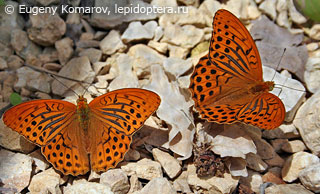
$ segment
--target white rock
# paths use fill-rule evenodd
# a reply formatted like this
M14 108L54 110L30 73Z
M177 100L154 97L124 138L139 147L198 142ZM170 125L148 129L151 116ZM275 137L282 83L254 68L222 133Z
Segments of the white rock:
M248 176L246 177L241 177L239 182L242 184L246 185L247 186L253 190L254 192L259 193L260 190L259 189L261 184L263 184L262 177L263 176L259 173L251 170L248 170Z
M247 177L248 175L248 173L246 167L246 160L242 159L244 158L236 157L229 157L225 164L229 170L229 171L232 176L241 177Z
M206 24L206 14L200 10L199 11L196 7L190 6L186 6L188 7L180 7L180 12L174 14L170 13L161 15L159 19L159 23L165 30L166 26L167 26L171 24L177 24L180 26L188 25L192 25L202 28L200 27L204 27Z
M244 159L245 159L245 155L249 153L257 153L257 150L255 145L252 139L246 133L239 125L225 125L224 128L223 132L220 133L211 140L212 147L211 149L214 153L219 155L222 157L230 156L233 157L240 157Z
M137 175L136 174L132 174L134 175L131 175L130 180L130 191L129 189L128 194L132 194L142 189L142 184L139 180Z
M319 193L320 191L320 163L316 163L316 164L309 166L308 166L299 173L299 178L303 185L310 190L311 190L316 193Z
M257 7L256 3L254 1L250 0L236 1L238 0L230 0L224 5L223 3L221 7L230 11L239 18L244 19L254 19L258 18L261 14Z
M262 2L259 6L260 9L268 15L274 20L277 16L276 7L276 0L266 0Z
M319 77L320 69L320 57L309 57L306 65L306 69L304 73L305 80L307 87L310 92L315 93L319 90L320 80L320 75Z
M318 49L320 45L318 44L320 43L312 42L306 45L306 46L309 52L310 51L314 51Z
M219 1L215 0L206 0L202 2L198 9L199 12L203 12L206 16L205 15L206 26L208 26L212 27L212 23L215 12L221 8L221 3Z
M182 173L174 180L173 185L173 186L177 192L186 193L192 193L188 183L187 180L188 176L188 172L186 171L182 171Z
M135 88L139 86L137 75L133 71L134 58L126 54L120 54L117 59L116 61L116 65L117 65L119 71L117 72L119 73L117 77L110 83L108 89L111 91L122 88Z
M279 97L282 101L284 105L286 110L286 114L285 121L289 121L288 122L292 121L294 117L297 110L301 104L306 94L304 86L298 81L284 76L278 73L273 69L265 66L263 66L263 78L266 82L267 81L271 80L274 75L274 77L273 81L275 82L277 88L275 88L270 92L272 93Z
M208 191L208 193L232 193L232 192L236 187L238 183L239 178L235 177L233 177L228 173L224 173L223 176L225 177L218 177L214 176L209 178L199 178L196 173L196 168L193 164L189 164L187 169L188 173L188 183L191 187L196 188L200 187Z
M59 72L59 75L62 76L74 79L81 81L85 81L90 83L92 82L94 77L94 73L90 64L89 58L87 56L83 56L81 57L73 58L65 65L63 67ZM62 96L68 91L68 88L75 87L77 83L75 81L67 80L62 80L65 85L65 86L58 82L58 81L54 80L51 86L52 88L52 92L55 94ZM61 81L61 78L57 78L60 79Z
M314 24L310 30L309 35L311 38L316 40L320 40L320 24L315 24L315 26Z
M171 44L180 46L184 48L192 48L196 45L203 39L204 35L204 31L192 25L188 25L180 26L176 24L172 25L171 23L164 28L164 35L162 39L161 38L161 42L166 42Z
M281 26L288 28L289 28L291 24L289 22L288 18L288 14L286 10L279 12L278 16L276 20L278 25Z
M160 150L156 148L155 147L152 151L153 156L155 160L159 162L168 176L172 179L176 177L181 170L181 165L180 167L179 161L169 154Z
M320 91L318 91L318 92L312 95L299 109L293 122L293 123L298 129L303 140L306 145L315 155L319 155L320 153L320 130L319 126L320 116Z
M252 169L256 171L261 172L265 171L268 167L268 165L262 160L260 156L252 153L250 153L246 155L247 166Z
M138 177L143 179L152 180L153 178L162 177L162 173L161 166L159 163L146 158L143 159L138 161L139 162L133 163L128 163L122 166L121 165L121 169L127 173L129 175L131 175L135 173Z
M182 88L188 89L190 84L190 76L183 76L178 78L179 87Z
M289 16L290 16L292 21L298 24L302 24L306 22L307 20L302 14L297 11L295 6L293 2L293 0L289 0L288 3L289 1L288 5L289 11Z
M38 149L28 155L32 158L32 159L35 166L36 166L35 171L36 173L40 171L45 171L49 166L50 165L42 154L40 149Z
M180 47L169 44L168 43L169 55L170 57L179 58L186 59L186 58L189 53L189 51L190 49Z
M18 78L18 83L17 81L14 87L17 89L20 89L24 87L28 88L27 89L39 91L46 93L50 93L50 81L52 78L47 75L48 74L41 73L30 68L25 66L23 67L22 67L17 70Z
M180 91L178 84L176 81L169 82L168 78L164 72L163 68L159 65L152 65L151 68L151 83L145 86L144 88L155 92L161 97L162 101L157 111L157 115L160 119L164 121L172 127L169 133L168 142L163 146L171 150L182 157L177 159L185 159L190 157L192 153L192 142L195 131L195 127L193 122L193 118L189 110L192 105L191 100L187 101ZM179 138L179 141L175 141L174 140L175 138ZM173 141L175 143L170 143Z
M168 49L168 45L167 43L163 43L157 42L153 40L151 40L148 42L148 46L154 49L163 54L165 54L166 53Z
M32 161L30 157L26 155L19 153L15 153L2 149L0 151L0 159L1 157L0 164L0 178L3 185L2 187L11 189L16 191L13 193L18 193L20 192L29 185L30 177L31 179L32 165Z
M157 26L154 32L154 39L152 40L157 41L158 41L162 38L163 34L164 34L163 29L161 26Z
M299 184L281 184L277 185L275 184L271 186L266 188L265 190L265 194L298 194L296 193L303 194L312 194L312 192L311 192L301 185Z
M160 177L158 178L154 178L137 193L140 194L151 194L149 193L156 194L174 194L178 193L176 191L171 184L166 178Z
M72 185L68 185L63 188L63 193L66 194L89 194L87 193L96 194L102 194L100 193L109 194L113 194L109 186L97 183L91 182L89 182L83 179L76 181L74 181Z
M101 13L93 12L89 21L91 25L102 28L107 29L113 28L114 27L124 22L137 21L142 21L151 20L156 18L158 14L152 11L148 14L146 14L146 11L142 11L138 13L136 12L138 11L126 11L124 14L124 9L120 10L121 8L125 8L127 10L131 8L131 10L136 7L141 7L138 9L143 10L148 10L152 9L152 5L146 2L139 0L131 0L129 1L118 1L117 0L116 5L114 1L96 1L94 5L94 7L108 7L110 12L105 13Z
M122 41L119 32L115 30L111 30L105 38L99 43L100 48L104 54L110 55L116 52L117 51L121 52L125 50L127 47Z
M288 182L292 182L296 180L301 170L305 169L306 167L316 163L319 163L320 159L316 156L312 154L305 152L298 152L296 153L295 153L288 158L285 163L282 170L282 177L284 181Z
M127 54L130 56L132 56L134 58L133 65L134 70L138 76L139 77L143 75L149 75L150 73L150 69L151 65L153 65L157 64L162 65L163 61L165 58L165 57L154 50L145 45L141 44L131 46Z
M294 153L306 150L306 146L304 145L303 141L299 140L292 140L294 141L290 141L286 142L283 144L281 149L286 152L290 153Z
M32 177L30 184L28 188L31 193L45 193L60 194L62 193L60 189L61 179L60 175L52 168L49 169L43 172L39 173Z
M37 146L27 140L22 136L18 133L14 131L8 127L4 124L2 118L0 121L0 145L5 148L11 150L15 151L19 151L27 153L31 152Z
M178 6L177 1L175 0L152 0L151 3L151 5L162 7L165 6L174 7Z
M133 41L141 40L146 39L152 39L154 35L154 31L157 26L157 24L155 21L151 21L147 23L144 25L142 25L140 21L136 22L131 22L128 27L124 32L121 37L122 41L123 41L126 43Z
M100 180L100 184L102 184L110 186L112 192L113 192L116 194L124 194L128 192L130 187L127 175L120 169L111 169L106 172L102 174L101 175Z
M178 58L168 57L170 58L166 58L163 62L163 66L165 70L173 75L177 78L184 74L185 73L192 68L193 68L192 60L189 59L185 60Z

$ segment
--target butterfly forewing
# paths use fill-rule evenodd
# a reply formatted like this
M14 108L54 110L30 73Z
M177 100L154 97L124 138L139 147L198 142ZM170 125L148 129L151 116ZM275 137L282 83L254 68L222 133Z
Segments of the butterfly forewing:
M243 24L233 14L228 11L224 10L220 10L216 12L213 22L213 32L210 45L209 54L210 61L215 65L220 68L224 71L228 72L233 75L245 80L256 80L262 81L262 71L261 60L256 46L250 34Z
M160 99L158 95L153 92L141 89L131 88L133 89L125 89L113 91L94 99L89 105L92 114L90 116L89 136L96 140L91 142L90 150L91 156L92 168L97 171L105 170L111 167L115 167L123 158L125 153L128 151L131 141L131 136L139 129L140 129L148 117L157 109L160 104Z
M36 100L27 102L17 105L6 111L3 117L3 120L6 125L12 129L18 132L29 140L41 146L48 144L61 130L63 128L69 125L75 113L76 107L74 104L67 102L59 100Z

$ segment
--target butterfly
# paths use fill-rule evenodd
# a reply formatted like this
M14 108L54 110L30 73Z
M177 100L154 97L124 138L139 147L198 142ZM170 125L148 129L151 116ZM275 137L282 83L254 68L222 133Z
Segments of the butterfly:
M77 99L77 105L61 100L34 100L17 105L11 108L4 113L3 120L7 126L21 134L28 140L40 146L42 153L51 164L58 170L67 175L70 174L75 176L87 173L91 169L96 172L105 171L110 168L114 168L119 162L123 160L125 154L129 149L133 134L142 127L147 118L155 112L160 104L160 98L156 93L142 89L133 88L129 89L121 89L110 92L100 96L94 99L88 104L86 99L82 95Z
M265 129L274 129L281 125L285 117L285 109L281 99L268 92L274 89L274 81L263 81L262 65L258 50L253 39L248 31L238 18L228 11L221 9L216 12L213 21L213 30L209 49L209 53L201 58L196 66L190 79L190 84L189 88L192 94L192 97L195 103L195 107L199 112L201 117L209 121L220 123L227 123L242 122L256 126Z

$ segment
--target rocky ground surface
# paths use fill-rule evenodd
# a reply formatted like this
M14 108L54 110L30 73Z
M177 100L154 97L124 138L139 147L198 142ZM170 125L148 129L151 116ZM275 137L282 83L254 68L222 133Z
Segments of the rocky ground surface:
M84 96L90 101L94 97L119 88L137 87L152 90L160 95L162 102L155 114L148 119L144 127L134 135L131 147L124 160L116 168L100 174L92 172L78 177L66 176L55 170L42 156L39 148L26 140L0 122L0 167L1 193L119 193L155 193L299 193L303 194L320 192L320 50L320 24L314 24L297 11L291 0L228 0L224 1L210 0L167 0L125 1L115 1L120 6L142 7L161 6L178 8L187 7L187 13L182 14L164 13L136 14L88 14L66 13L53 15L49 14L6 14L1 10L0 17L0 108L6 107L9 103L9 97L12 92L20 93L24 101L32 99L63 99L73 102L77 99L76 95L48 74L58 75L82 81L78 82L59 78L68 87L80 94L84 91L83 85L91 84ZM272 79L283 88L272 91L282 99L287 112L285 121L277 130L267 131L243 124L221 125L201 120L193 107L193 102L188 90L190 74L200 58L207 53L212 30L212 19L216 11L221 8L228 9L243 21L250 31L258 46L264 67L264 80ZM68 0L69 5L76 6L114 7L114 1L92 1ZM60 1L31 0L21 4L57 7ZM5 3L18 7L18 3L12 0ZM279 62L285 47L287 51ZM280 72L275 74L274 67Z

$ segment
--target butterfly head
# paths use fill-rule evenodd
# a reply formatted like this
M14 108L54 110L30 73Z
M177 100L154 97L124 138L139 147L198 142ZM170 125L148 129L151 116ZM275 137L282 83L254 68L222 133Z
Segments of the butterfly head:
M265 84L268 88L269 91L272 91L274 89L274 85L275 85L273 81L266 81Z
M79 110L87 108L88 104L87 103L87 99L82 96L84 95L80 95L78 99L77 100L77 109Z

